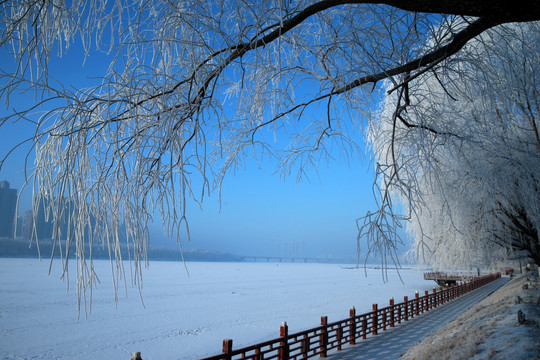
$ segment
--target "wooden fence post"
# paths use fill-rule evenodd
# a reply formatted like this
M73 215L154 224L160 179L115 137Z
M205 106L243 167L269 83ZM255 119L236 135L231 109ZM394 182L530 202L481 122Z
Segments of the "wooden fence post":
M307 335L308 334L304 334L303 338L301 342L301 348L302 356L305 360L308 356L308 352L310 351L310 340Z
M354 305L350 310L349 314L350 318L349 333L350 333L349 344L354 345L356 342L356 318L355 320L356 315L356 311Z
M328 321L327 316L322 316L321 319L321 324L323 327L322 332L320 336L320 357L324 357L323 358L327 356L328 333L327 325Z
M288 359L289 355L288 336L288 326L286 322L282 322L281 326L280 327L280 336L282 339L280 342L279 358L280 360L284 360Z
M223 342L222 353L226 355L225 358L225 359L230 360L232 356L231 357L233 341L232 339L224 339Z
M417 290L415 293L416 310L416 316L419 316L420 311L419 308L420 307L419 304L419 294Z
M391 311L390 316L390 327L394 327L395 325L395 313L394 298L392 297L389 302Z
M427 290L425 290L425 294L424 298L425 300L425 304L423 306L423 311L429 311L429 298L428 296L429 294Z
M404 321L408 321L408 296L404 296L404 309L405 307L404 316Z
M444 303L448 302L449 300L448 294L448 290L447 288L443 290L443 299Z
M382 311L382 325L383 331L386 331L388 319L387 313L388 315L388 308L387 308Z
M141 356L141 352L133 352L131 360L143 360Z
M372 319L372 331L373 335L377 335L378 325L378 306L377 304L373 304L372 307L373 312Z
M340 322L337 326L339 327L336 329L336 333L337 349L338 351L342 350L343 332L343 328L341 323Z
M362 317L362 337L365 341L366 338L367 332L367 316L364 314Z

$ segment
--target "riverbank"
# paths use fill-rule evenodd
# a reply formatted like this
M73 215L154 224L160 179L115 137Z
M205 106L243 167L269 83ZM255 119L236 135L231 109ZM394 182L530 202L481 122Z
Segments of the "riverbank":
M442 327L424 340L411 348L399 359L408 360L441 359L449 360L518 359L528 360L540 359L540 284L537 272L528 272L516 276L504 286L465 312L452 322Z

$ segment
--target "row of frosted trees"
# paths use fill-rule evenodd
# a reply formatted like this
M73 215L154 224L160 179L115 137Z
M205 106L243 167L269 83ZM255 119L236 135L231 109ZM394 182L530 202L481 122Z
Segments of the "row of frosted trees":
M475 265L495 265L509 258L528 258L540 265L540 135L538 120L539 111L540 29L537 23L523 25L511 24L492 29L469 42L457 57L444 66L433 71L433 76L414 80L405 88L388 96L370 123L369 138L379 164L379 174L383 191L388 191L401 201L409 220L407 227L415 236L415 249L419 258L439 267L459 267Z

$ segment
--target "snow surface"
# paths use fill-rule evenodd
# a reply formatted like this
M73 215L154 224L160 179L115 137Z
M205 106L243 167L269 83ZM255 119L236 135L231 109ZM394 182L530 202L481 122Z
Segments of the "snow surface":
M424 280L421 270L401 269L402 284L396 271L388 271L388 282L383 282L381 270L367 269L367 278L364 270L336 264L274 263L188 263L189 277L181 262L152 262L148 271L144 271L143 297L144 309L137 288L127 287L127 299L122 289L116 308L110 278L110 262L96 260L95 265L102 284L93 292L92 311L86 318L83 313L77 323L77 302L74 283L66 293L66 283L60 280L60 262L54 262L51 275L48 275L49 262L32 259L0 259L0 359L129 359L133 351L140 351L144 360L161 359L195 359L220 353L223 338L233 338L235 348L278 337L281 321L287 321L290 333L318 326L322 315L327 315L330 321L347 318L351 306L355 306L358 314L370 311L372 304L386 305L391 296L401 302L404 295L413 296L415 291L423 292L433 287L433 283Z

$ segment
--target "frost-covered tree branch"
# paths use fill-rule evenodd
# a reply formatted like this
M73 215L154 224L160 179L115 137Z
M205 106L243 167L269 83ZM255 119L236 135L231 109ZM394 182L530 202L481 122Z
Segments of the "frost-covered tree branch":
M192 200L200 204L209 191L218 190L224 177L250 156L275 159L282 174L296 174L301 180L306 170L331 157L331 149L337 148L346 156L359 150L358 138L382 92L388 90L393 101L397 93L403 107L394 117L392 147L422 130L430 130L432 135L419 137L422 142L437 142L453 133L455 142L464 142L468 136L449 124L419 122L407 115L419 97L443 96L437 92L421 94L429 79L437 78L446 94L453 93L453 79L462 73L453 69L465 47L474 39L509 22L526 22L540 19L539 5L523 1L367 1L193 1L185 2L92 0L88 1L5 1L0 4L0 47L14 57L14 67L0 72L3 88L0 93L7 105L19 90L33 90L38 104L10 111L0 122L25 121L35 123L34 147L37 159L28 179L36 194L34 211L44 204L48 218L56 224L54 238L67 272L68 254L74 251L78 260L78 284L81 294L95 283L88 245L98 243L109 251L113 273L123 276L121 247L127 245L139 269L146 256L149 223L156 212L161 216L166 233L178 240L189 237L186 202ZM388 186L380 186L381 200L379 209L366 217L359 233L368 235L371 251L396 260L395 246L399 240L393 232L403 218L394 212ZM83 53L86 67L96 51L109 59L105 69L90 85L79 86L56 81L50 62L75 50ZM437 147L421 150L419 159L394 147L391 163L381 162L380 173L408 199L413 199L420 186L406 170L419 167L418 161L438 159ZM536 130L536 93L526 93L520 109ZM410 219L419 208L415 205L408 208ZM390 85L382 88L385 78ZM410 130L404 134L402 124ZM410 204L423 204L415 199Z
M402 206L409 211L408 229L415 235L417 255L436 267L491 266L519 256L528 258L537 263L540 249L538 207L540 200L539 184L540 156L536 120L539 110L537 71L540 34L538 23L504 25L490 30L467 44L456 58L433 70L435 76L410 82L408 86L413 89L405 106L400 106L400 94L388 96L375 121L370 122L370 139L378 162L385 165L380 178L386 193L401 200Z

